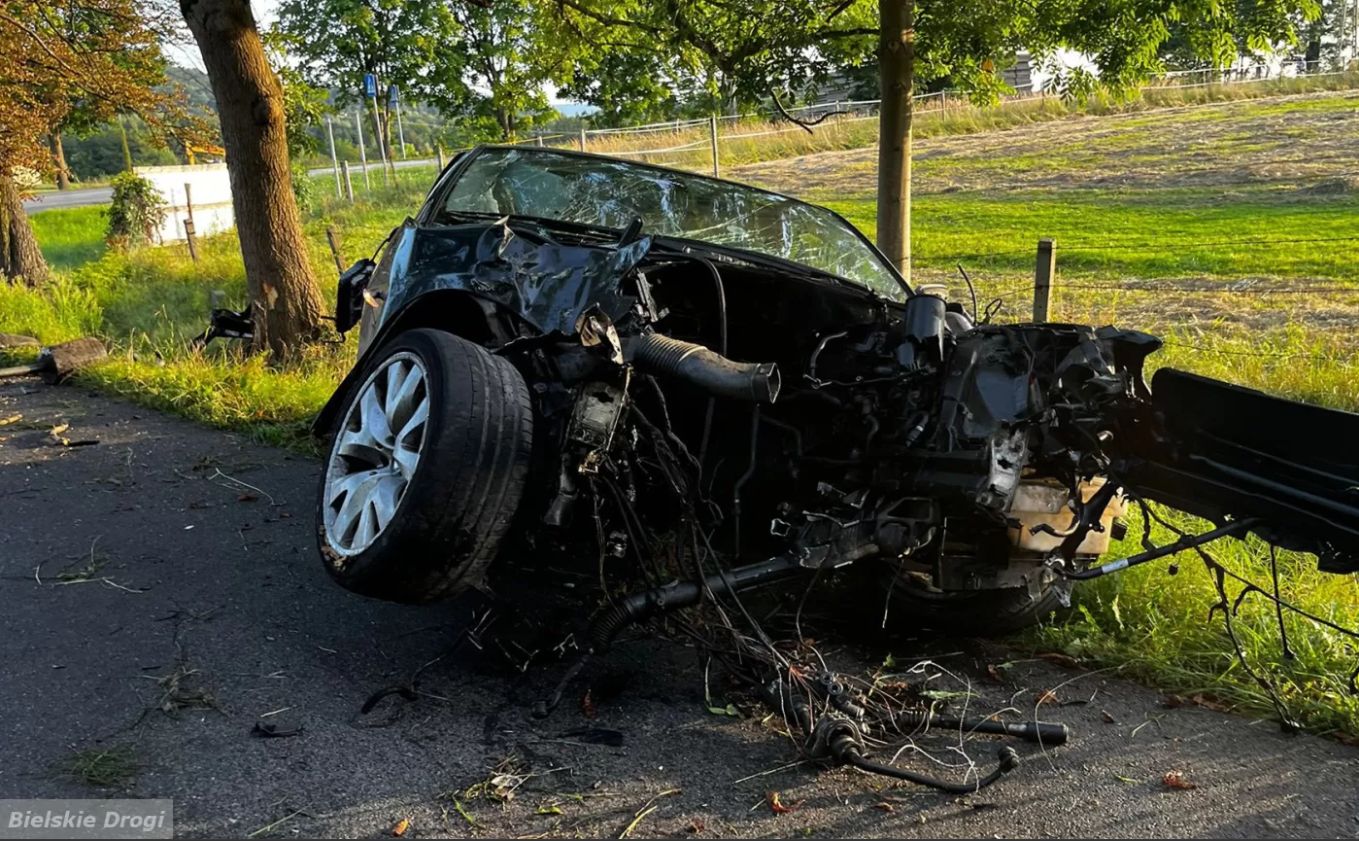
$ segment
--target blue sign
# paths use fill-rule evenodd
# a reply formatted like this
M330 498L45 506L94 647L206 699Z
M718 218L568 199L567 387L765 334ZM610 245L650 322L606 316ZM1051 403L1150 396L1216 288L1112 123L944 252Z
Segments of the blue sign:
M377 94L377 83L376 76L371 73L364 74L364 96L371 98L376 98Z
M398 86L394 85L389 85L388 92L388 108L396 108L399 98Z

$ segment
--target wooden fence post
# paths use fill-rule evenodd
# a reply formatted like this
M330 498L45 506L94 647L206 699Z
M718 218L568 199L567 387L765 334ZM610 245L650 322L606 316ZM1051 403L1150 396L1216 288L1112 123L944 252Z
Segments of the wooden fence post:
M720 174L718 136L718 119L716 114L712 114L709 121L710 125L710 141L712 160L712 166L713 174L716 178Z
M191 184L187 182L184 185L185 193L186 213L187 221L191 224L194 222L193 213L191 193Z
M586 128L582 124L579 134L579 147L581 151L586 151L587 135Z
M1034 289L1033 321L1039 323L1050 321L1050 311L1051 295L1056 273L1055 241L1050 238L1041 238L1038 242Z
M185 229L186 241L189 253L193 262L197 263L199 259L196 247L195 226L192 219L185 219L183 224Z
M349 165L347 161L341 161L340 163L346 196L351 205L354 201L354 195L353 186L350 174Z
M326 235L329 247L337 269L338 274L344 275L344 265L340 250L337 242L337 238L333 227L328 225L326 228Z
M440 173L443 171L445 165L444 158L444 152L441 144L437 144L435 149L436 155L436 164L437 168Z

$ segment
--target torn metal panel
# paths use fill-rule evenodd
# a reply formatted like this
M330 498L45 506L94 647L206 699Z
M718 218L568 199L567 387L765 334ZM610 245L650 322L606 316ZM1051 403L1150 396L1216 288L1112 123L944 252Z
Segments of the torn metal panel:
M622 293L620 280L647 255L652 241L646 237L621 248L584 247L556 242L546 230L503 224L467 223L454 225L404 226L385 254L370 288L387 294L384 318L431 292L442 290L465 291L501 305L543 333L574 334L577 321L588 308L596 307L613 321L624 317L632 307L636 299Z

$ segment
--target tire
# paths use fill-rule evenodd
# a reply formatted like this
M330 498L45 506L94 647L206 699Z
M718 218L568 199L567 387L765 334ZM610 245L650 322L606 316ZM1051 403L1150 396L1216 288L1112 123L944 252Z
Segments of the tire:
M893 580L890 572L879 580L891 583L889 610L889 620L896 628L933 631L956 636L1004 636L1038 624L1056 611L1063 609L1060 593L1050 584L1034 598L1026 588L962 591L943 591L935 589L919 574L904 573Z
M369 597L410 604L441 600L480 584L517 512L529 471L534 422L530 393L520 373L506 360L454 335L438 330L418 329L399 334L374 354L344 403L321 477L317 519L318 546L327 571L342 587ZM417 367L423 382L410 379Z

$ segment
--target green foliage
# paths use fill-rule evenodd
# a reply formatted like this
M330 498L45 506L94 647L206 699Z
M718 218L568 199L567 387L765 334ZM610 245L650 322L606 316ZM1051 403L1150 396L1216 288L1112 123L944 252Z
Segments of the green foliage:
M649 107L661 107L668 87L706 92L715 106L745 107L766 101L776 91L791 92L794 98L814 92L832 78L859 77L864 65L876 63L878 48L878 3L873 0L762 0L676 0L666 3L625 0L542 0L559 10L556 39L571 38L592 47L575 52L568 89L615 116L630 78L645 80L636 86L638 100ZM1185 50L1218 67L1236 58L1236 44L1256 53L1296 42L1298 20L1309 20L1319 12L1315 0L1282 0L1278 3L1235 5L1203 0L1168 5L1155 0L1129 0L1097 9L1064 0L1044 0L1035 4L915 2L914 71L917 91L938 80L986 102L1007 89L998 75L1023 49L1058 73L1059 88L1073 96L1089 95L1095 82L1115 90L1125 89L1163 68L1161 53L1176 26ZM1082 69L1064 70L1056 59L1064 49L1089 55L1099 70L1098 77Z
M310 211L316 206L318 199L318 190L315 182L308 173L306 165L294 163L291 172L291 187L299 210L305 214Z
M121 134L116 124L104 124L93 128L82 135L68 135L64 137L64 147L68 165L78 182L103 179L125 170ZM174 152L158 141L144 123L134 118L125 118L128 124L128 143L134 166L174 165L180 163Z
M154 233L164 220L166 209L163 201L151 182L131 172L125 172L112 179L113 192L108 211L108 224L105 240L111 248L120 249L134 248L151 243Z
M271 30L264 34L263 39L273 69L282 87L289 155L292 160L302 160L320 149L320 139L312 129L321 125L327 115L333 111L329 103L329 91L309 84L301 71L288 60L287 51L296 45L279 30ZM294 178L294 191L298 187Z
M333 89L340 104L359 103L364 73L378 75L380 104L386 105L386 85L398 84L405 102L426 102L446 116L460 119L459 134L466 140L502 139L555 118L542 84L563 64L560 54L565 46L549 42L540 16L548 11L539 5L508 0L455 0L441 4L417 0L390 0L376 5L351 0L284 0L280 7L276 37L285 41L291 53L301 59L301 75L311 84Z

